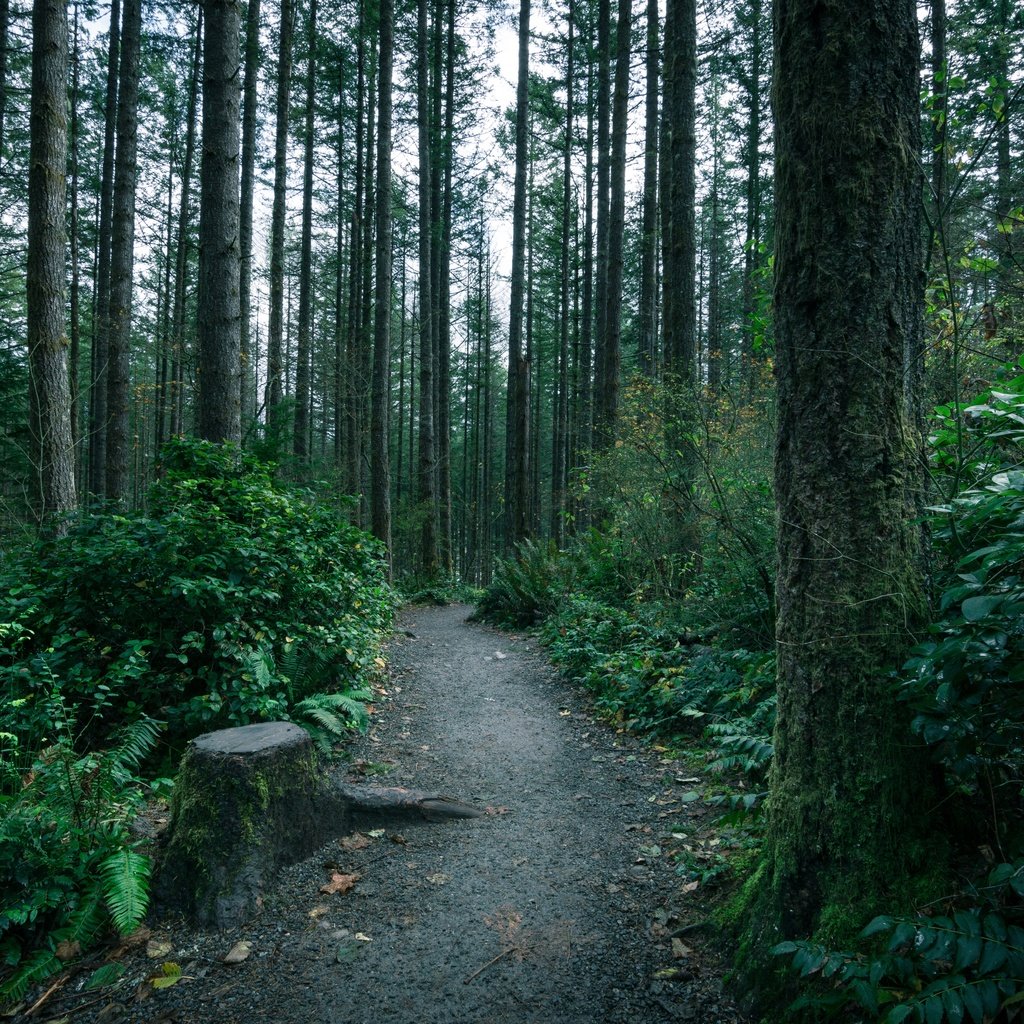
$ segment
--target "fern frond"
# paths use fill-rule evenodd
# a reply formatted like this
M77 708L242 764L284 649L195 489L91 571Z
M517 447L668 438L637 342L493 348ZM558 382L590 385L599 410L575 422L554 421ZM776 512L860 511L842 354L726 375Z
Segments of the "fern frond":
M115 925L122 934L127 934L139 926L148 908L151 864L148 859L132 849L123 849L105 858L98 867L105 901Z
M0 983L0 1005L15 1004L21 1000L32 985L49 977L61 970L63 965L51 949L41 949L35 951L16 967L12 974Z

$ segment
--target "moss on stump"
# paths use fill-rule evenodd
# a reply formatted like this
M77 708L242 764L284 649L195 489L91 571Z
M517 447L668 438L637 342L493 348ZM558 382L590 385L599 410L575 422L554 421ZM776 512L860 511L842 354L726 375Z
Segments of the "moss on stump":
M239 924L259 908L266 887L280 869L309 855L324 841L324 783L309 735L298 726L280 721L212 732L193 740L181 764L172 807L172 821L160 860L154 893L160 909L180 911L200 924L225 928Z

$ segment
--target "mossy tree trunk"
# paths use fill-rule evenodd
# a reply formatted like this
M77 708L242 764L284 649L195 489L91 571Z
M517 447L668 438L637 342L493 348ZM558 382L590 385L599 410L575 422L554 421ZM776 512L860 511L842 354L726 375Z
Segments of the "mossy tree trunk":
M892 901L911 869L926 803L926 771L915 755L890 677L910 644L919 609L918 535L912 494L918 438L904 399L907 354L915 351L922 292L919 209L921 200L917 25L913 0L875 0L866 8L858 3L778 0L774 10L777 216L775 304L779 417L776 456L778 531L778 718L761 923L763 942L818 933L827 940L855 927Z

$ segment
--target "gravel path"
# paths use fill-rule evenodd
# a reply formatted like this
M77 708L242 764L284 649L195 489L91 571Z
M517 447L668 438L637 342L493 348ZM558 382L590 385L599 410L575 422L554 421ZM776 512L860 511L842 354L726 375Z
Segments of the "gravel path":
M660 849L666 837L690 831L701 808L679 799L697 783L635 741L590 720L584 699L553 671L531 641L467 623L468 607L407 610L390 651L393 679L368 735L355 746L355 766L379 782L453 796L488 807L487 815L475 820L365 828L328 845L315 857L287 871L255 922L227 934L195 933L169 921L154 925L150 941L167 945L148 961L142 947L123 955L127 970L119 989L85 1006L83 993L68 992L37 1019L59 1018L59 1010L77 1008L73 1021L274 1024L414 1024L653 1024L664 1021L735 1022L742 1017L720 993L717 978L686 935L673 937L682 883ZM144 982L167 959L181 964L185 978L158 992ZM335 874L360 876L348 891L326 895L319 890ZM240 940L252 947L244 962L228 966L223 957Z

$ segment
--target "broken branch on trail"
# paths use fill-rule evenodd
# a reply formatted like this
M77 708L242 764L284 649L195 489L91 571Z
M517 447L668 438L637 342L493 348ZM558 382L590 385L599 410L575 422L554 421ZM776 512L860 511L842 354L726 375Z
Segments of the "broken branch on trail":
M159 857L154 893L160 909L179 911L200 924L225 928L239 924L261 907L264 894L279 870L308 856L329 839L366 820L436 821L480 817L484 812L462 801L407 789L336 783L322 770L307 732L290 722L272 722L212 732L193 740L182 762L174 795L171 821Z

